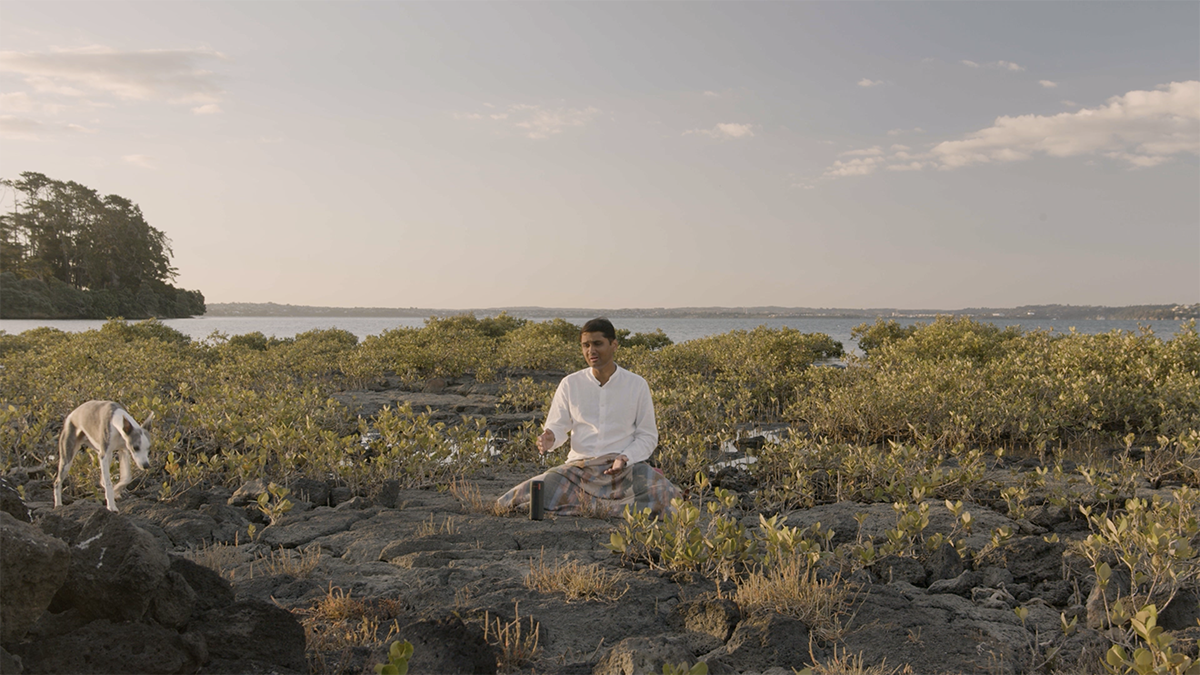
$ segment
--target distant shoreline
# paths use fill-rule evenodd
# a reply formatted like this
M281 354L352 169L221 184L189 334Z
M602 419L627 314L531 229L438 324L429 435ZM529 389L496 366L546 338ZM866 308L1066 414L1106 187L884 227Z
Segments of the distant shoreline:
M351 307L325 307L268 303L208 303L206 315L214 317L386 317L405 318L473 314L477 316L494 316L502 312L518 317L550 317L573 318L604 316L619 318L887 318L932 318L944 315L1015 319L1048 319L1181 320L1200 318L1200 303L1189 305L1139 305L1119 307L1099 306L1043 305L1008 308L968 308L952 310L934 309L905 310L889 308L854 309L842 308L724 307L638 308L607 309L581 308L511 307L464 309Z

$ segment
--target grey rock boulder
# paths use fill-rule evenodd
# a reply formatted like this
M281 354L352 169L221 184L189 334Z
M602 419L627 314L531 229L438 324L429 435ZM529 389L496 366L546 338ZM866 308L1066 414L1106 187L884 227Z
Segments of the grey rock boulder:
M0 511L0 643L9 644L20 639L50 605L55 595L67 579L70 563L69 546L61 540L44 533L32 525L18 520L7 512Z
M116 623L100 618L70 633L29 644L21 655L26 673L116 674L137 673L170 675L197 672L202 663L202 655L176 631L151 624L137 623Z
M1065 550L1065 544L1061 542L1048 542L1036 535L1013 540L986 555L978 564L982 566L1002 567L1008 569L1015 581L1032 585L1045 581L1063 580L1063 554Z
M71 560L67 579L56 595L53 604L59 609L74 607L89 618L104 618L119 622L138 620L145 614L153 596L169 568L169 557L155 538L123 516L100 508L88 517L71 547Z
M1016 664L1023 663L1026 656L1023 651L1031 638L1011 609L995 610L979 608L968 599L949 593L927 594L904 583L869 587L846 627L842 647L848 654L861 653L865 664L878 664L886 658L888 664L908 664L914 672L926 674L981 672L1015 673Z
M482 630L474 626L468 626L455 616L450 616L437 620L426 620L408 624L399 633L414 645L414 653L409 662L410 672L414 675L434 674L453 675L495 675L497 663L495 654L484 638Z
M166 535L175 546L185 546L189 544L198 544L212 541L214 537L214 531L217 525L215 519L208 515L197 511L181 511L162 521L160 526Z
M632 637L622 640L605 654L592 670L592 675L657 675L663 672L664 665L677 666L681 664L692 666L697 660L687 645L685 640L678 637L657 636L653 637Z
M810 652L810 629L801 621L793 617L771 612L745 617L737 626L726 644L703 657L714 669L723 672L759 671L774 666L800 669L813 664ZM823 656L823 650L815 646L811 653L819 659Z
M925 566L930 584L942 580L955 579L965 570L964 562L954 546L945 542L940 548L929 554L925 561Z
M195 594L195 612L201 612L233 604L235 600L235 593L230 583L213 570L198 564L186 558L171 555L169 571L180 576Z
M23 664L20 657L9 653L8 651L0 647L0 673L7 675L19 675L24 672Z
M320 507L304 513L285 515L277 522L262 530L258 538L260 542L272 547L296 548L317 538L349 530L354 523L368 518L370 514L361 510L338 510L327 507Z
M971 597L971 590L981 583L982 577L980 573L972 570L966 570L953 579L944 579L935 581L929 585L928 590L929 594L953 594L967 598Z
M212 659L228 664L253 663L256 670L265 664L296 672L307 672L308 668L305 655L306 641L304 629L291 613L273 604L257 600L248 600L209 610L189 625L189 630L202 635L208 652Z
M151 601L149 614L155 621L164 626L177 629L183 628L191 617L196 607L197 595L184 578L176 572L168 570Z
M925 586L928 575L924 566L914 558L890 555L881 559L872 565L871 570L876 577L884 583L889 583L895 581L902 581L917 586Z
M21 496L17 489L12 486L6 479L0 477L0 512L7 512L19 521L28 523L32 522L30 511Z
M742 618L742 614L736 604L729 600L712 598L708 599L683 602L673 606L667 618L667 625L677 630L683 630L708 634L722 642L727 641Z
M1124 567L1114 567L1106 585L1095 583L1086 601L1087 620L1086 624L1088 628L1099 630L1107 629L1110 625L1109 610L1118 598L1129 595L1131 576Z

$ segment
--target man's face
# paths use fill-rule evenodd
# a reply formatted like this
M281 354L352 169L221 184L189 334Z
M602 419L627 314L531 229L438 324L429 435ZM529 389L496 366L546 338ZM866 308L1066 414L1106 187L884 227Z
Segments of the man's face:
M581 346L583 355L589 366L595 369L604 370L612 363L618 346L615 340L610 340L600 332L586 332L581 334Z

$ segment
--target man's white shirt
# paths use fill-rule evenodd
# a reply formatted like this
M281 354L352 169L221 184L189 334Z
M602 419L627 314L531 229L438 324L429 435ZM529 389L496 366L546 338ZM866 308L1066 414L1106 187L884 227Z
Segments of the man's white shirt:
M555 433L555 449L565 442L570 431L571 446L568 461L614 453L627 455L630 464L647 460L657 445L658 435L650 389L643 378L618 366L615 372L602 387L590 367L568 375L559 383L544 428Z

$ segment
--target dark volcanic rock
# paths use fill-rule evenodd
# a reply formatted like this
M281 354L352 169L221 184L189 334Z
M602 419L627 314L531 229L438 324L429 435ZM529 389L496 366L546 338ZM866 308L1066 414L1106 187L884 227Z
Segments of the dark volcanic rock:
M133 622L144 615L169 566L167 554L153 536L135 525L127 518L100 508L87 517L71 548L71 562L67 579L53 601L54 607L62 609L76 607L87 617Z
M430 674L455 675L494 675L497 664L495 654L484 638L482 629L464 624L458 617L450 616L442 619L421 621L407 625L399 633L414 645L413 657L409 660L410 672L415 675Z
M871 566L871 570L882 582L887 583L894 581L903 581L918 586L924 586L928 575L923 565L914 558L890 555L881 559Z
M1177 593L1173 599L1163 608L1158 613L1157 624L1167 630L1180 630L1197 627L1200 616L1200 593L1194 590L1184 590Z
M1011 672L1026 657L1022 650L1030 637L1011 609L987 609L976 607L971 601L953 594L926 594L906 583L870 586L847 626L843 647L849 655L861 652L865 664L880 663L885 657L888 663L909 664L914 672L931 674L946 673L991 672L999 665L1001 672Z
M633 637L624 639L611 649L592 670L592 675L649 675L662 673L665 664L676 666L682 663L691 665L695 658L682 639L664 636L654 637Z
M291 492L292 498L302 500L310 503L314 506L329 506L330 488L327 482L306 478L301 478L292 481L288 486Z
M9 674L18 674L23 672L23 665L20 657L9 653L9 652L0 646L0 673Z
M210 610L188 627L203 636L209 653L214 661L222 661L216 667L229 667L240 662L252 662L260 665L267 664L298 672L307 672L307 664L305 656L306 640L304 629L291 613L272 604L256 600L248 600ZM242 672L257 672L256 667ZM230 672L224 670L213 672Z
M184 546L190 543L203 543L212 541L217 523L215 519L206 514L195 511L181 511L160 523L163 530L174 546Z
M1061 542L1048 542L1038 535L1014 540L987 554L978 564L1007 568L1016 582L1034 584L1044 581L1063 579L1063 565L1062 560L1065 544Z
M177 629L184 627L194 612L196 605L197 595L184 578L176 572L168 570L162 582L151 600L150 611L151 617L161 625Z
M196 672L201 664L202 654L198 654L196 646L185 641L176 631L150 624L134 623L114 623L105 619L100 619L68 634L39 641L28 645L21 655L26 673L117 674L122 673L169 674Z
M361 510L351 510L341 511L327 507L322 507L300 514L287 514L276 523L264 529L259 537L260 542L273 547L293 548L307 543L316 538L348 530L355 523L370 516Z
M231 585L215 571L182 557L171 555L169 571L178 574L196 594L195 607L197 611L204 611L233 604L235 596Z
M34 526L18 520L7 512L0 511L0 643L7 644L20 639L46 609L67 578L70 564L70 554L66 543L44 533Z
M981 583L981 574L971 570L966 570L953 579L944 579L933 582L928 588L929 594L938 594L947 593L969 598L973 589Z
M729 639L742 616L736 604L726 599L707 599L680 603L672 608L667 618L667 625L678 630L684 630L709 634L723 643Z
M799 669L813 664L810 652L810 628L797 619L772 612L753 616L744 619L739 623L726 644L702 658L717 670L742 672L748 670L758 671L775 666ZM819 658L823 655L823 650L814 647L811 653Z
M31 515L27 506L17 490L4 478L0 478L0 512L6 512L13 516L16 520L28 523L32 522Z
M955 579L965 570L964 562L954 546L945 542L941 547L929 555L925 562L925 566L928 573L928 580L931 584L940 580Z

